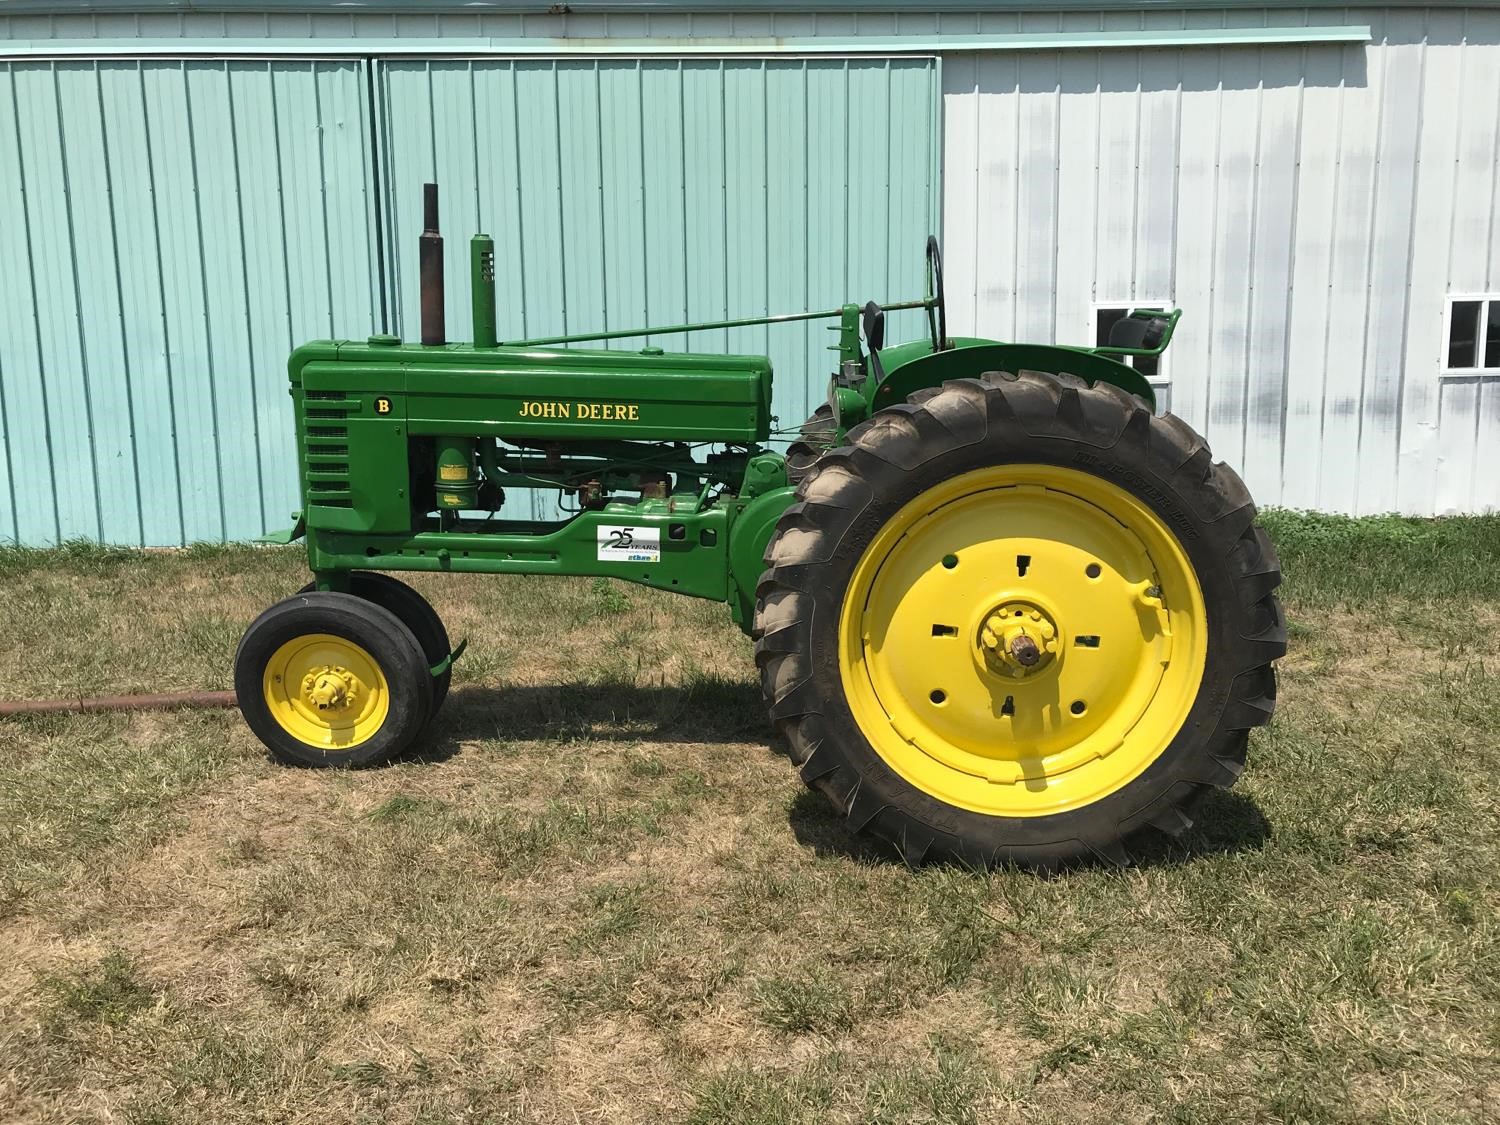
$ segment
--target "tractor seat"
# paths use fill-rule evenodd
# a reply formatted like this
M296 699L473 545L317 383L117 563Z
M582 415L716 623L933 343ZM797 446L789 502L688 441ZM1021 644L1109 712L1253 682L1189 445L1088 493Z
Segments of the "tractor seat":
M1107 348L1150 349L1158 347L1170 322L1168 315L1150 310L1137 310L1115 322L1110 328Z

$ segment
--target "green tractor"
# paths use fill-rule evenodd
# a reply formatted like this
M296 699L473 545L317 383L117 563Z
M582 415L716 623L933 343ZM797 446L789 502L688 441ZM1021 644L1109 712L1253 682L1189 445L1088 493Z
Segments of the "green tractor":
M766 704L804 781L827 796L853 829L888 841L912 864L931 859L1047 870L1092 857L1124 864L1130 837L1149 826L1177 835L1206 791L1232 784L1245 764L1248 730L1269 720L1276 700L1273 663L1286 649L1277 558L1242 482L1181 419L1155 412L1152 387L1121 357L1162 353L1179 314L1139 310L1118 323L1100 350L947 336L938 243L929 238L927 295L888 308L925 310L927 337L886 345L880 306L509 342L496 340L493 242L482 234L471 241L474 342L446 341L436 186L427 184L421 251L422 340L313 341L289 358L304 506L282 542L305 536L313 583L260 615L236 651L235 688L245 721L278 759L299 765L353 767L382 761L416 743L446 696L455 649L434 609L392 571L606 576L724 603L753 642ZM785 453L770 449L772 368L767 358L576 346L625 338L821 318L837 321L839 359L826 400ZM553 522L498 519L506 488L554 488L577 504L576 515Z

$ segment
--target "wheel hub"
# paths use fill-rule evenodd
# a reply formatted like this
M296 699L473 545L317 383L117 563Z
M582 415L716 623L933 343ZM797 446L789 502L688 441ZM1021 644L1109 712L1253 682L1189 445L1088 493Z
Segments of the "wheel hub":
M1051 616L1038 606L1023 602L1005 602L995 608L985 619L979 631L978 642L989 670L1001 675L1019 679L1038 674L1051 665L1058 652L1058 629Z
M341 711L353 707L357 693L355 677L347 668L325 665L308 673L303 679L302 688L307 702L318 711Z

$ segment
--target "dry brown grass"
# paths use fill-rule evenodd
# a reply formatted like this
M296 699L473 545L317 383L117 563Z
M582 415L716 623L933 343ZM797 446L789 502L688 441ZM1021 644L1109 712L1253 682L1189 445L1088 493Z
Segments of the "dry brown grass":
M1149 840L1135 869L1078 871L1055 879L905 867L847 837L779 755L762 716L747 647L720 607L600 582L453 578L418 583L471 646L425 753L386 769L340 774L274 767L232 713L78 716L0 722L0 1011L0 1119L22 1121L947 1121L1493 1120L1500 1112L1500 944L1496 937L1497 609L1488 593L1457 602L1290 597L1295 633L1277 724L1257 740L1242 785L1211 803L1184 846ZM83 551L12 557L0 571L0 679L8 696L227 685L234 640L251 615L304 580L296 552L238 550L144 556Z

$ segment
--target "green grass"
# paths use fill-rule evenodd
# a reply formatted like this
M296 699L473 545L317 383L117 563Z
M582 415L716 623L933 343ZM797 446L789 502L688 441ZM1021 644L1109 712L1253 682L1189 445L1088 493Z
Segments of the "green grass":
M1368 602L1407 599L1430 602L1456 598L1500 599L1500 515L1427 519L1393 516L1359 518L1275 510L1262 513L1262 522L1274 537L1288 583L1301 605L1360 605Z
M1482 1122L1500 1118L1500 807L1500 520L1347 520L1273 512L1265 518L1283 556L1291 644L1275 724L1254 736L1249 769L1235 790L1214 796L1184 840L1142 839L1130 870L1084 869L1053 878L906 867L845 833L838 818L796 780L763 719L748 649L721 607L603 581L447 578L419 582L470 649L427 747L392 767L347 775L276 768L230 712L76 715L0 721L0 925L10 953L0 965L0 1119L24 1121L799 1122ZM227 687L234 642L245 621L304 581L296 550L215 547L152 554L73 545L54 551L0 551L0 678L8 697Z
M87 965L68 972L42 977L39 984L52 1001L50 1017L58 1025L73 1021L119 1027L127 1023L134 1014L152 1003L153 991L139 980L129 957L116 948L107 953L96 965Z

